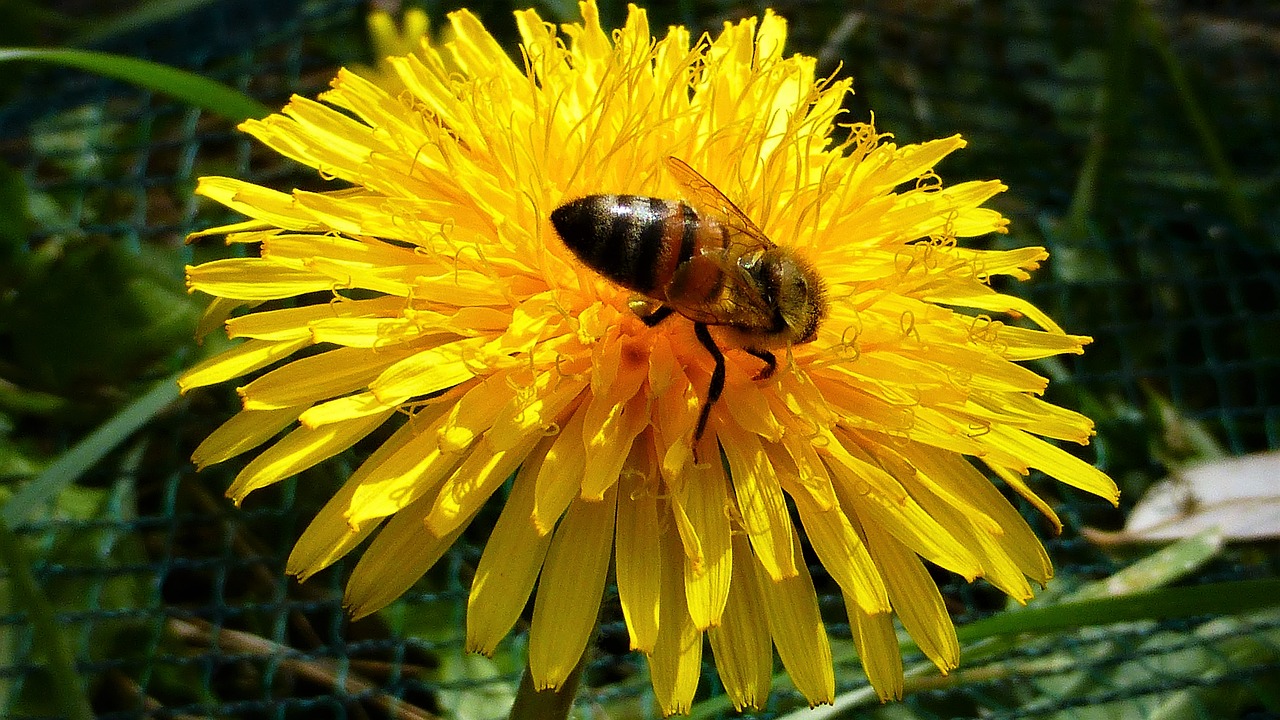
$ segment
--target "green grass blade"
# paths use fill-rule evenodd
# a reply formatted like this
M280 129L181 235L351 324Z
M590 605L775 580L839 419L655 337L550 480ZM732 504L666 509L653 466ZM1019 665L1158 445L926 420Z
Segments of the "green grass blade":
M33 576L29 560L18 537L11 530L8 523L0 521L0 559L7 568L15 604L27 611L29 623L34 634L35 653L43 656L47 664L46 668L57 691L56 703L62 711L62 716L72 720L91 720L93 713L76 669L74 657L63 636L55 615L47 597Z
M11 527L25 521L35 509L41 507L81 476L87 469L93 466L178 397L177 374L162 380L144 395L136 400L62 455L42 473L15 493L0 511L0 519Z
M1212 528L1166 546L1136 561L1108 577L1088 583L1060 599L1059 602L1077 602L1101 597L1122 596L1151 591L1167 586L1192 575L1221 552L1225 544L1222 532L1217 528Z
M196 74L158 63L130 57L94 51L70 49L0 48L0 61L23 60L56 64L79 69L124 81L169 95L179 100L237 122L251 118L261 118L271 114L271 109L235 89Z
M1227 154L1218 138L1218 134L1192 89L1183 65L1162 25L1150 8L1140 2L1139 9L1141 22L1176 92L1177 97L1218 181L1230 212L1241 228L1254 229L1257 219L1254 210L1242 191L1240 184L1227 158Z
M1095 200L1100 191L1102 165L1127 110L1133 39L1136 33L1137 0L1121 0L1112 6L1112 35L1107 57L1107 74L1097 102L1096 115L1091 126L1088 143L1071 201L1067 221L1067 230L1074 239L1086 235L1086 227L1094 211Z

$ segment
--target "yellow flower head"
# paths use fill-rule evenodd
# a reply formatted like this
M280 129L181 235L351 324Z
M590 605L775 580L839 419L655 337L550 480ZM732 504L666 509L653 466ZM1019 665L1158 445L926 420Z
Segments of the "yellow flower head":
M406 89L401 82L389 59L414 53L429 41L429 22L427 14L420 8L408 8L404 10L398 23L395 17L386 10L374 7L367 15L366 22L371 51L375 62L374 66L354 65L350 68L360 76L379 85L394 95Z
M994 275L1024 279L1047 255L1041 247L989 252L958 247L957 239L1004 231L1006 220L981 204L1005 187L995 180L942 185L932 167L965 143L958 137L899 147L867 125L836 126L850 83L815 79L813 57L784 55L785 22L770 12L695 41L681 26L654 40L644 11L632 6L622 30L601 29L595 2L583 2L583 23L554 28L531 10L515 14L523 44L514 63L470 12L453 13L451 41L388 61L405 89L394 95L357 74L342 70L320 102L296 97L277 115L241 126L267 146L340 182L340 190L284 193L229 178L203 178L198 192L248 216L246 221L206 232L260 247L258 255L189 267L189 286L218 298L213 308L228 330L244 343L188 372L183 388L221 382L271 367L240 388L244 409L198 447L193 459L203 467L265 444L228 490L236 501L338 453L387 422L396 428L316 517L295 548L287 568L305 579L373 535L349 581L346 602L360 616L395 600L437 561L490 497L515 475L470 589L468 648L489 654L515 624L537 582L529 649L530 673L540 689L563 683L587 645L614 557L614 576L632 647L647 654L657 700L666 714L687 711L695 690L706 632L725 688L737 707L762 705L769 690L772 647L810 703L829 702L835 692L830 649L802 550L801 532L844 595L854 640L871 681L884 699L902 693L902 671L892 614L943 671L957 666L959 649L946 609L922 559L970 579L983 577L1020 602L1052 574L1048 557L1024 520L968 459L973 457L1053 519L1053 511L1022 482L1031 468L1114 501L1118 492L1107 476L1041 438L1088 442L1090 421L1038 398L1048 382L1016 362L1080 351L1089 338L1068 335L1034 305L991 289ZM595 194L626 194L698 204L667 158L677 158L728 197L767 237L811 266L825 283L827 311L811 341L775 348L777 370L768 377L751 337L688 309L648 325L631 309L635 295L577 258L556 233L550 214L568 201ZM723 395L712 405L695 460L693 435L717 365L693 320L708 322L725 368ZM719 267L727 275L751 267L740 257Z

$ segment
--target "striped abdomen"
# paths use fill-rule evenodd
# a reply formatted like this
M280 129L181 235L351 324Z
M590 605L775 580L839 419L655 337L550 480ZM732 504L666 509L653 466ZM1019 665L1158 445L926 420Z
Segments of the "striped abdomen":
M551 213L552 224L564 242L582 262L621 286L654 298L663 299L677 268L704 248L724 248L727 243L727 234L718 223L698 215L692 207L680 201L633 195L591 195L561 205Z

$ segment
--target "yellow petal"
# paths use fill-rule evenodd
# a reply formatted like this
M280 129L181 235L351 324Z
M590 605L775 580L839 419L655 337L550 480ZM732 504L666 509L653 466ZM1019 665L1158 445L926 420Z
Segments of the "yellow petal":
M1060 534L1064 526L1054 510L1027 485L1018 471L996 464L988 462L988 466L1016 492L1041 513L1054 527L1054 534Z
M528 655L530 672L537 690L559 687L578 662L596 623L610 559L617 499L616 492L611 489L600 502L575 501L556 530L543 568L535 603Z
M332 193L317 193L294 190L294 200L298 206L333 230L350 235L362 235L388 239L399 239L407 233L402 215L387 212L387 197L380 195L367 194L355 195ZM422 223L421 227L425 234L443 229L439 224L428 221ZM341 74L343 85L350 84L355 76L348 72ZM419 201L424 211L437 203L423 199ZM338 95L331 92L326 99L347 99L351 94ZM399 124L384 113L386 126L394 127ZM348 103L348 105L366 105L363 103ZM404 264L404 260L393 264Z
M483 338L466 338L417 352L387 368L369 387L380 400L389 403L403 402L413 397L427 395L456 385L474 376L474 372L466 363L468 355L476 351L483 343Z
M672 498L672 508L679 507L688 520L689 529L697 539L698 556L689 554L690 543L685 542L684 572L686 600L690 617L698 631L719 625L728 596L732 574L733 556L730 538L727 484L721 463L710 463L706 468L695 467L689 474L689 479L677 497Z
M465 73L509 78L521 78L522 74L511 61L504 49L489 33L477 17L468 10L461 10L449 14L449 19L455 34L455 41L447 45L458 67Z
M851 431L844 436L854 443L863 454L863 458L879 465L900 481L913 498L919 500L922 494L940 499L961 513L967 521L990 533L1001 532L998 523L965 495L956 491L951 485L924 472L912 461L914 457L900 454L893 437L865 431ZM931 508L922 504L928 513L933 514ZM911 450L921 446L910 446Z
M582 404L571 416L548 451L538 476L534 512L534 522L543 534L548 533L573 499L579 496L585 458L582 438L586 404Z
M791 539L792 525L778 479L757 437L748 433L727 431L722 439L724 451L729 463L738 507L743 524L757 557L770 578L775 581L796 576L798 571Z
M622 360L641 352L624 346L621 341L610 344L610 357L597 359L594 364L596 372L592 379L592 391L584 419L583 434L585 453L582 487L582 498L590 500L599 498L604 490L615 482L635 438L649 423L650 415L648 397L638 391L648 375L648 365L641 362Z
M1003 325L997 338L1000 343L1000 355L1013 363L1021 363L1028 360L1036 360L1069 352L1074 355L1082 354L1084 345L1093 339L1087 337L1036 331L1026 328L1020 328L1015 325Z
M277 434L296 420L303 408L294 407L274 410L253 411L245 410L233 416L202 441L192 454L191 459L198 469L223 461L258 446Z
M778 581L760 575L758 581L772 638L782 662L796 687L812 705L830 703L834 701L834 676L829 642L819 610L816 593L805 563L797 563L797 575ZM799 537L792 530L793 553L800 555Z
M371 353L361 348L337 348L290 362L265 374L239 389L246 409L267 410L306 405L342 395L363 388L389 366L414 351L397 347L381 353Z
M652 407L655 442L658 449L662 476L669 487L678 488L683 484L685 468L692 463L692 436L702 402L684 371L676 363L668 343L656 343L652 364L662 363L660 384L654 385L652 372L650 389L656 396Z
M1031 395L1002 393L998 395L974 392L964 407L964 412L981 419L984 423L1002 423L1017 427L1031 433L1049 438L1087 444L1093 433L1093 423L1082 415L1053 405Z
M354 619L359 619L384 607L406 592L422 575L434 565L453 544L472 518L467 518L451 532L443 536L435 536L424 527L423 519L435 498L425 496L390 518L378 533L363 554L348 582L344 602Z
M276 341L295 340L311 337L311 326L314 322L327 319L398 316L406 304L405 298L381 297L367 300L336 300L332 302L282 309L256 312L229 319L226 323L228 336L234 338L242 337Z
M533 447L542 436L531 434L510 447L501 451L491 446L486 436L477 444L458 468L443 483L435 504L426 519L427 526L433 533L440 535L452 532L459 524L467 521L502 483L526 458Z
M253 301L261 301L287 298L311 292L324 292L341 289L344 285L327 276L306 270L286 267L265 258L230 258L187 267L186 272L187 287L191 290L197 290L216 297Z
M898 195L895 208L886 212L882 222L893 225L897 231L895 240L901 242L906 239L940 235L945 236L952 232L951 217L965 208L974 207L1008 188L998 181L971 181L945 187L932 192L912 191Z
M891 601L903 625L922 651L944 674L958 666L960 647L942 597L934 581L916 554L872 521L861 525L870 553L889 581L888 586Z
M447 305L466 307L473 307L489 305L508 305L508 297L502 293L503 288L486 275L465 270L451 270L451 272L434 275L421 275L412 289L413 296ZM516 281L512 279L512 286L515 287Z
M943 500L919 482L926 475L919 473L914 477L904 481L922 507L934 517L954 537L972 550L982 565L982 577L1015 600L1023 604L1033 596L1033 592L1025 576L998 540L999 527L992 528L973 522L973 517Z
M824 567L841 588L864 613L873 614L890 612L890 604L885 581L842 508L838 506L827 510L821 509L803 493L791 492L807 536Z
M993 446L1002 447L1022 458L1028 466L1039 469L1060 481L1099 496L1118 506L1119 491L1116 485L1105 473L1049 443L1019 430L1003 426L995 426L984 438Z
M735 708L740 711L746 708L759 709L763 707L771 686L772 664L772 647L765 607L750 546L743 536L736 535L731 539L735 550L730 591L720 625L710 629L708 634L715 659L716 670Z
M737 425L744 430L770 441L777 441L783 437L784 427L775 416L769 406L767 394L758 390L757 381L751 380L750 369L742 372L730 372L722 400L724 407Z
M418 347L442 344L456 338L455 332L431 332L425 323L427 314L423 313L423 324L419 323L417 318L402 317L380 318L332 318L316 320L310 326L311 337L315 343L328 343L345 347L381 351L387 348L412 342Z
M377 415L359 418L314 429L299 427L256 457L243 468L226 492L237 505L251 492L289 477L345 450L378 427L390 417L393 411L386 411Z
M785 19L777 15L771 10L766 9L763 17L760 21L755 41L758 48L757 62L763 65L768 62L776 61L782 58L787 35L787 24Z
M908 494L898 481L883 470L850 454L849 449L833 439L824 449L836 461L829 464L834 476L837 495L846 512L855 514L867 523L874 523L891 533L913 550L933 562L962 576L971 581L981 574L981 565L969 549L955 539ZM887 578L892 578L888 573L881 573Z
M885 165L881 172L875 176L875 181L880 188L887 190L907 181L914 180L926 171L932 168L946 156L968 144L958 134L949 137L931 140L898 148L894 155L892 163Z
M262 238L282 231L278 228L266 222L256 220L248 220L239 222L227 224L189 233L186 237L186 242L191 243L205 237L225 235L225 244L230 245L237 243L255 243L260 242ZM227 178L200 178L199 181L210 180L223 180Z
M463 403L459 402L451 407L446 403L430 406L415 414L407 422L414 428L411 439L391 453L370 470L365 480L356 491L347 510L347 522L357 526L373 519L387 516L399 511L425 495L435 495L444 479L450 475L464 458L464 454L443 451L440 446L440 430L448 421L451 414L459 411Z
M548 438L543 441L516 475L510 494L488 540L473 579L467 605L467 650L491 656L497 645L516 623L525 607L551 542L551 536L539 534L532 520L532 514L535 482L546 447L552 441Z
M201 315L194 333L198 341L202 341L210 333L230 322L228 319L235 310L245 304L243 300L227 298L213 298ZM234 337L228 329L228 337Z
M954 219L948 228L952 236L957 238L982 236L991 233L1007 233L1009 221L1001 215L998 211L986 208L970 208L959 208L954 215Z
M584 425L584 446L585 456L581 492L583 499L590 501L598 499L605 489L615 484L626 457L635 439L649 424L649 399L641 395L637 395L619 409L618 414L608 418L593 431L589 423Z
M904 689L904 676L900 645L893 626L892 614L867 614L845 594L845 603L856 648L864 670L877 695L881 702L901 699Z
M1038 269L1043 261L1048 260L1049 254L1043 247L1033 246L1003 250L985 250L952 246L937 248L947 256L957 259L961 264L980 269L980 274L988 278L997 275L1008 275L1020 280L1028 280L1031 276L1029 271Z
M661 578L660 613L658 635L653 652L649 656L650 676L656 700L664 716L687 713L696 690L701 668L702 633L695 628L687 610L682 574L678 572L665 572ZM683 554L680 541L671 531L662 535L663 556L661 561L666 568L679 568Z
M280 114L244 121L237 127L281 154L311 167L324 167L327 174L358 184L362 178L360 171L362 164L373 150L384 154L395 149L383 144L371 128L327 105L311 99L294 95Z
M1064 330L1046 314L1024 299L998 293L987 286L974 283L970 285L957 285L943 286L927 295L925 299L933 302L982 310L989 312L1009 314L1018 317L1026 316L1046 331L1059 336L1065 336ZM1077 353L1083 352L1078 338L1075 338L1075 349L1070 351Z
M559 430L556 421L563 416L565 409L579 401L587 382L585 378L563 377L555 372L546 372L539 376L533 384L519 389L515 396L497 416L488 432L495 448L502 449L515 445L524 437L530 434L541 435Z
M216 201L237 212L267 223L272 227L294 230L320 230L319 225L303 213L298 213L289 194L266 188L233 178L212 176L199 178L195 192Z
M1002 493L965 458L927 447L915 447L910 454L914 465L937 482L952 485L957 495L964 497L994 520L1000 529L998 541L1024 574L1042 585L1053 576L1051 561L1043 546L1025 519L1009 502Z
M631 649L652 653L658 632L660 587L663 557L660 542L658 503L648 461L638 462L623 472L619 480L615 548L615 571L620 604L629 634Z
M378 522L368 522L355 529L346 520L345 515L352 497L370 471L398 449L410 441L414 434L412 424L406 423L381 444L330 499L313 519L296 543L286 563L286 572L297 576L301 582L327 567L359 544L378 527Z
M315 405L304 412L298 418L302 425L309 428L316 428L321 426L359 417L367 417L388 410L395 410L398 406L382 403L372 392L362 392Z
M788 468L790 477L798 487L797 492L805 492L820 511L824 512L835 507L837 502L833 485L828 471L810 440L793 431L783 436L781 444L786 454L777 452L777 448L766 446L766 451L776 466Z
M310 338L284 342L274 342L255 340L249 340L204 361L186 371L178 381L181 391L185 393L193 388L220 383L260 369L289 356L296 351L310 344Z

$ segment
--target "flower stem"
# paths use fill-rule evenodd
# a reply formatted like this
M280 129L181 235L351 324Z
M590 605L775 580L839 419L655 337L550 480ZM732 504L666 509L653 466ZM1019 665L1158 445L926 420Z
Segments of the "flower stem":
M539 691L535 689L530 669L527 663L514 702L508 717L511 720L566 720L572 708L586 663L589 648L582 653L578 662L559 688Z

